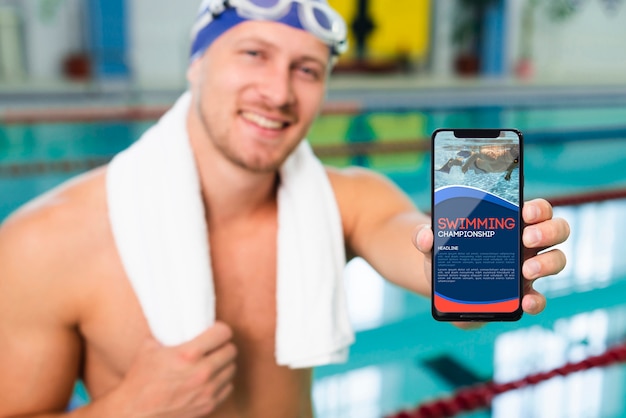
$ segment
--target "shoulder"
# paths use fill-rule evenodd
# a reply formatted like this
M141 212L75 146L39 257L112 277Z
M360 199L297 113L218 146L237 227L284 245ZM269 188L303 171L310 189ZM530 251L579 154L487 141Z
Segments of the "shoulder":
M381 191L397 191L396 186L386 177L381 174L369 169L358 167L337 168L331 167L325 167L329 179L332 187L338 198L341 198L347 195L366 197Z
M0 227L0 287L6 290L0 299L8 298L10 294L18 298L25 304L35 301L50 304L61 303L61 298L70 297L74 291L79 291L72 279L81 273L81 266L89 262L88 257L98 243L97 230L102 229L106 218L106 203L104 183L104 169L101 169L78 177L31 201L11 215ZM37 306L32 306L33 312L38 310Z
M348 238L353 232L362 229L366 229L386 220L400 213L415 211L415 206L408 196L394 183L384 175L365 168L357 167L351 167L340 169L327 167L326 170L337 201L341 216L345 234Z
M103 229L101 218L106 211L103 169L101 169L79 177L64 184L25 205L8 218L0 227L0 331L0 405L0 415L39 410L61 410L66 404L73 385L80 372L84 345L89 343L83 331L87 315L93 314L98 302L97 288L89 280L102 247L99 229Z
M11 247L19 246L22 250L36 249L40 246L53 243L62 244L80 236L98 224L93 222L85 223L106 213L105 176L105 169L102 168L76 177L35 198L24 205L6 219L0 228L0 239L4 241L11 240Z
M410 200L400 188L387 177L382 174L376 172L368 169L359 167L337 168L326 167L326 171L332 187L339 203L344 202L357 201L361 202L368 201L378 201L386 206L400 206L404 208L412 208L413 205ZM388 201L381 201L381 197L389 199Z

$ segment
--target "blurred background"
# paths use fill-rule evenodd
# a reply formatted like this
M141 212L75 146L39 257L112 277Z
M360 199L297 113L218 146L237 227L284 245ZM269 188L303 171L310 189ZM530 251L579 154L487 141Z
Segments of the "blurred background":
M542 280L539 286L549 299L545 313L513 323L489 325L478 331L465 332L431 319L429 301L390 286L362 260L353 260L346 269L346 281L357 338L348 363L315 369L314 401L318 417L380 417L449 395L459 388L492 379L503 383L603 353L626 340L626 199L626 1L622 0L333 0L329 1L346 19L350 32L350 51L339 61L329 85L327 105L308 136L316 152L326 164L367 166L392 178L423 211L430 211L430 135L435 128L507 127L521 129L525 135L526 198L543 197L554 203L556 215L568 219L573 236L561 247L568 257L568 266L561 274ZM174 101L186 87L190 29L199 0L0 0L0 221L25 202L73 176L100 165L136 140ZM570 374L496 397L491 407L467 414L478 417L626 417L626 376L623 364ZM88 402L88 393L78 382L71 408Z
M546 84L621 84L626 70L626 54L623 47L626 31L622 0L398 0L390 4L381 0L334 0L330 2L347 19L350 30L350 50L342 59L337 72L354 72L387 73L415 85L447 84L459 77L499 79L515 84L519 81ZM189 47L189 28L198 6L198 0L167 1L163 0L1 0L0 5L0 80L4 92L45 91L65 90L97 92L113 90L179 90L185 87L185 72Z

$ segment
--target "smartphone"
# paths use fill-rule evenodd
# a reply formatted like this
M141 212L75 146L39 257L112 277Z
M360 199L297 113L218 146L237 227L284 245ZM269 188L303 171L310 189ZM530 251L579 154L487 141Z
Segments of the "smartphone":
M434 235L432 266L432 312L434 319L442 321L518 321L522 315L521 300L523 293L521 272L522 258L522 221L521 212L523 201L523 137L520 131L513 129L439 129L432 133L432 227Z

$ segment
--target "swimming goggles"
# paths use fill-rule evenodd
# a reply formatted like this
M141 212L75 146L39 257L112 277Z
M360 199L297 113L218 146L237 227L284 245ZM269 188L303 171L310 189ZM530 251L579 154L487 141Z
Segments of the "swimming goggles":
M301 26L328 45L334 55L339 55L347 50L347 29L344 19L323 0L204 0L201 6L199 17L192 29L192 38L195 38L198 33L219 15L229 8L234 8L241 17L247 19L276 21L287 15L295 3L298 7L298 16Z

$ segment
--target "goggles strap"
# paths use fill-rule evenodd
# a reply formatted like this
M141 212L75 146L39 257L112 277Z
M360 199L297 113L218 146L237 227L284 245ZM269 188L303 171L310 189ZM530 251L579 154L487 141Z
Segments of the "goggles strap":
M196 23L197 29L192 42L191 55L192 61L200 55L213 41L227 30L239 23L256 18L264 18L251 15L252 9L246 9L245 4L246 0L211 0L205 7L206 12ZM315 13L316 5L296 0L287 1L279 0L274 7L276 14L273 19L266 15L269 20L286 24L292 27L304 30L316 36L330 47L334 55L343 52L341 48L343 44L342 40L333 39L332 28L326 28L316 20ZM333 19L336 13L325 3L321 2L324 7L319 9L329 21L328 25L333 25ZM337 18L342 19L338 14Z

